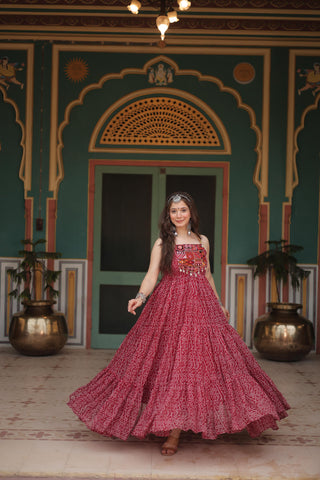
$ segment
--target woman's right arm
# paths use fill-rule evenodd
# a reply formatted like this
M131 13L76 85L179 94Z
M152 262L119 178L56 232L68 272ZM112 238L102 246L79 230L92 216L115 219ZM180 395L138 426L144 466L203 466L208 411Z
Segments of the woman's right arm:
M150 262L149 267L147 273L144 278L139 289L139 293L144 294L139 297L129 300L128 305L128 313L136 314L135 310L142 305L144 296L147 297L153 290L157 282L160 270L161 251L161 247L162 243L161 239L157 239L153 246L150 258Z

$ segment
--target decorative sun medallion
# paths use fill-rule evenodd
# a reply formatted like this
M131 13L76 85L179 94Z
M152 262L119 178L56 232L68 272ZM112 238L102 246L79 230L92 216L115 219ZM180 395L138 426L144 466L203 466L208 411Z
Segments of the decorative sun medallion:
M233 75L235 80L239 83L242 84L248 84L252 82L254 80L255 76L255 71L254 67L250 63L244 62L243 62L236 65L233 71Z
M80 58L71 58L66 64L64 68L65 74L67 78L73 82L80 82L84 80L88 75L88 66L87 62Z

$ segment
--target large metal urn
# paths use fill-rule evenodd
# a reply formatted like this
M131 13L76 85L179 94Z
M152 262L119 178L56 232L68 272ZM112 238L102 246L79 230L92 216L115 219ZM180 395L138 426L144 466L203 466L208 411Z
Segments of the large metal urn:
M54 312L52 306L54 302L41 300L26 302L24 311L14 314L10 324L9 333L9 338L10 342L15 349L22 354L34 356L49 355L55 354L62 349L66 342L68 337L68 332L66 320L64 316L61 312Z
M310 352L314 345L314 329L312 324L309 320L298 314L298 311L303 305L290 303L268 303L270 311L257 319L255 323L253 335L254 346L262 356L271 360L282 361L294 361L301 360Z

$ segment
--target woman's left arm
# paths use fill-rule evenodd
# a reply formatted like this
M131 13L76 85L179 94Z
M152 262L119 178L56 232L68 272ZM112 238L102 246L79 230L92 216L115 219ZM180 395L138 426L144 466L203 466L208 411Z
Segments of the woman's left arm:
M210 246L209 242L206 236L202 235L201 234L201 238L202 244L206 250L207 260L206 277L210 284L218 300L225 315L228 320L230 316L229 312L222 304L215 286L214 280L211 271L210 264L209 260Z

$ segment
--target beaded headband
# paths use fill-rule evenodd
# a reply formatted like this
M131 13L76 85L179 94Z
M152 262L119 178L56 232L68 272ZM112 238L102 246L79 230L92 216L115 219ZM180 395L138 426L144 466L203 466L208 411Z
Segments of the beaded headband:
M182 193L178 193L180 194L172 194L168 199L168 204L170 204L172 202L177 203L184 199L188 201L190 204L191 199L186 195Z

